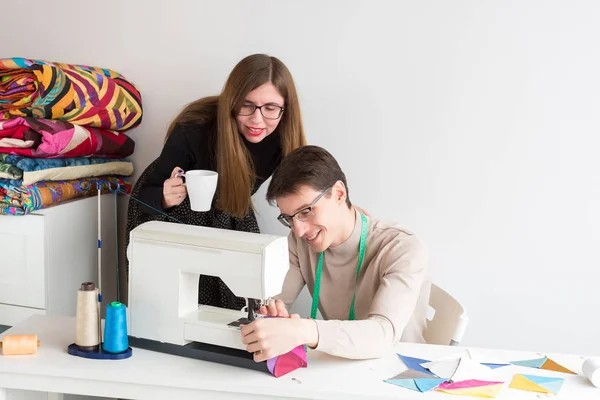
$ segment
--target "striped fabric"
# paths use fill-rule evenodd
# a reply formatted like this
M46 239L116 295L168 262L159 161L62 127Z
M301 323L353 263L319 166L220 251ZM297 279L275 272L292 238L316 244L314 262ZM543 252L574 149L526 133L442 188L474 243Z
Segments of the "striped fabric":
M120 185L119 193L129 194L131 191L131 183L128 178L109 176L103 176L95 178L86 178L62 181L42 181L31 185L21 186L15 186L4 180L0 179L0 215L26 215L41 208L47 208L66 201L79 198L97 195L97 190L94 182L101 180L110 182L112 190L116 190L117 184ZM101 186L101 193L109 193L108 184Z
M118 73L109 69L20 58L0 59L0 121L19 116L59 120L83 126L113 130L125 131L140 125L142 118L142 109L141 94L133 84Z

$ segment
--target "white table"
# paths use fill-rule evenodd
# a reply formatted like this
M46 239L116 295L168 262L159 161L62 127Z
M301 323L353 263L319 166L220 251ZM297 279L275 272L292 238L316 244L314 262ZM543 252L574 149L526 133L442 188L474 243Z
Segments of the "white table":
M36 355L0 357L0 388L132 399L267 399L271 398L360 399L442 399L458 399L462 397L431 391L423 394L383 382L406 368L394 352L381 359L356 361L340 359L315 351L309 352L308 368L300 369L277 379L269 374L213 363L163 354L134 348L132 358L117 361L91 360L72 356L67 353L67 346L75 341L75 318L35 315L4 334L36 333L42 344ZM538 399L537 394L507 388L515 372L564 377L565 381L557 398L585 400L600 398L600 389L595 388L581 373L582 357L574 355L547 355L577 373L576 376L549 371L513 366L504 367L500 370L506 380L498 399ZM464 354L465 348L402 343L397 346L396 351L410 356L431 359ZM483 349L473 349L479 354L503 359L507 361L540 357L537 353L517 352ZM0 400L7 398L5 389L0 389ZM60 394L48 398L61 399Z

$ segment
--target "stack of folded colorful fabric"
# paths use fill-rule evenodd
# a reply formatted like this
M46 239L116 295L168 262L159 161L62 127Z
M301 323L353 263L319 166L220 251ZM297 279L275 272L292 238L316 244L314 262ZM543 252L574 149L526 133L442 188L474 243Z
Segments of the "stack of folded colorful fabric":
M138 126L142 119L141 94L133 84L118 73L109 69L20 58L0 59L0 214L21 215L68 200L98 194L94 182L103 181L102 192L109 192L108 182L114 190L119 184L121 192L130 193L132 184L127 177L133 175L133 164L126 158L134 152L135 142L124 133Z

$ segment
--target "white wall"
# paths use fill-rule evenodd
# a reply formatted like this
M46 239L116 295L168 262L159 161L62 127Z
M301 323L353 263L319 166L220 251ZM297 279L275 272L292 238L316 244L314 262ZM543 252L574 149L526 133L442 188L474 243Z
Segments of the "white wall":
M598 50L600 3L593 1L415 1L411 2L339 1L112 1L98 2L94 10L85 11L78 1L57 0L27 4L26 20L15 17L24 13L17 1L3 5L4 20L0 57L18 56L108 67L121 72L141 88L145 110L142 127L130 133L136 142L136 176L159 153L167 124L185 103L202 96L217 93L234 64L249 53L264 52L280 57L292 71L298 86L309 141L332 150L349 176L351 199L378 217L398 220L419 233L430 249L437 282L465 302L471 321L464 344L480 346L600 355L599 307L600 259L600 137L600 58ZM265 204L263 189L258 195L262 231L286 234L274 219L276 211Z

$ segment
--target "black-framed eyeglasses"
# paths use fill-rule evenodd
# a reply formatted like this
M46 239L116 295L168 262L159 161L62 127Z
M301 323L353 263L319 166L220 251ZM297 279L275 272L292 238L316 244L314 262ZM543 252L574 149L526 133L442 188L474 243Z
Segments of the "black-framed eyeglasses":
M300 210L290 216L288 215L280 214L277 218L285 227L291 228L293 223L293 219L295 218L302 222L305 222L311 219L314 215L313 210L316 204L325 194L331 190L332 186L322 192L311 204L311 205Z
M285 108L277 105L271 104L267 104L260 106L250 103L244 103L241 107L237 115L244 116L249 116L253 114L258 109L263 117L267 119L276 119L280 118Z

